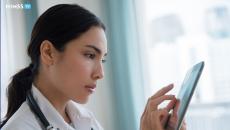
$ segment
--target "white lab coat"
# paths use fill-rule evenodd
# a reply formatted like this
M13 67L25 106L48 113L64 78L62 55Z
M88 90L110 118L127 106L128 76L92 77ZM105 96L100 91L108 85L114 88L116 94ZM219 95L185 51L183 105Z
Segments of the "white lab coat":
M92 113L81 105L79 104L74 103L73 101L69 101L67 104L67 112L72 122L73 128L70 124L66 123L62 117L52 105L42 94L37 88L32 85L32 91L33 95L39 106L41 110L51 125L55 128L59 128L59 130L91 130L92 127L93 129L94 130L103 130L103 129L96 119ZM2 129L3 130L42 130L41 124L37 117L33 114L28 105L25 101L10 119L9 119Z

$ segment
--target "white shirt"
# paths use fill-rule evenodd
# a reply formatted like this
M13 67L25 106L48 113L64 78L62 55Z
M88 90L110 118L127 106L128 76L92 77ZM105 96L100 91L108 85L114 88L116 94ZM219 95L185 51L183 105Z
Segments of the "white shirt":
M73 102L74 101L68 101L66 109L67 113L70 118L72 123L71 125L65 122L61 115L58 112L46 98L42 94L37 88L32 85L32 92L33 96L35 99L41 110L49 122L55 129L59 128L59 130L91 130L92 127L93 129L94 130L103 130L103 129L96 119L92 113L81 105ZM26 101L25 101L15 113L7 122L2 129L3 130L42 130L43 127L42 127L40 122L30 109Z

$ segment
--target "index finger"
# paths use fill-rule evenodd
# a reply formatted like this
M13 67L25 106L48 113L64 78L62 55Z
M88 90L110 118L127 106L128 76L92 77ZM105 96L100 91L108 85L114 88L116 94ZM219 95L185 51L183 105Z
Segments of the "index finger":
M169 84L168 86L164 87L158 91L157 90L156 94L155 94L150 98L153 99L157 97L159 97L166 94L168 92L173 88L173 84Z

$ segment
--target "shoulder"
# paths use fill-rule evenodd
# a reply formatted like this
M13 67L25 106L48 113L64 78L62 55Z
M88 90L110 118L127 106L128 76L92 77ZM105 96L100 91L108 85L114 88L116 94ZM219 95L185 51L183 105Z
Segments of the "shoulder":
M7 122L2 129L3 130L29 130L34 129L32 130L41 129L40 125L38 124L37 120L34 115L31 111L29 107L25 101L20 107L12 116Z

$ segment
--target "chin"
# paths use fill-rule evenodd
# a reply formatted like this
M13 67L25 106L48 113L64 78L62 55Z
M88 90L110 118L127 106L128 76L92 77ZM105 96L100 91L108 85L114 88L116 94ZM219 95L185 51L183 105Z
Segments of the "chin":
M85 99L74 99L73 101L80 104L86 104L88 102L88 98L83 98Z

